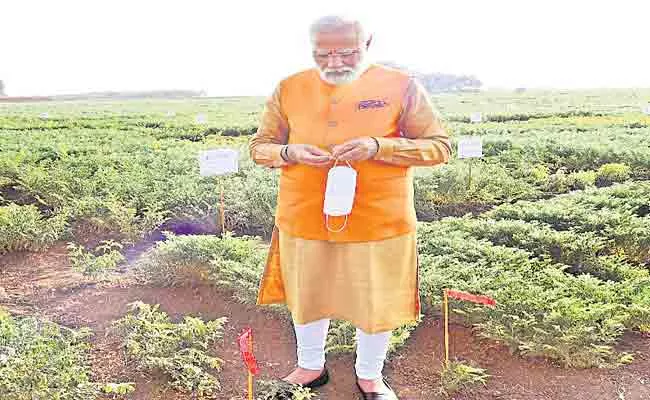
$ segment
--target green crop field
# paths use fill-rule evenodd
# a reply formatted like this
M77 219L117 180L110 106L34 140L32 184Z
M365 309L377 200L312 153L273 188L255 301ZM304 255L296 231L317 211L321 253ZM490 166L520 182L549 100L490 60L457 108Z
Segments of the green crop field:
M539 358L566 368L616 367L636 362L634 349L617 349L624 335L650 335L650 116L640 111L650 100L650 90L603 90L561 92L539 91L448 94L432 96L456 145L461 136L481 136L484 155L481 159L452 159L447 165L416 170L415 200L419 222L420 279L424 318L439 318L441 291L446 287L492 296L497 302L495 309L452 301L456 322L474 326L474 335L503 344L521 358ZM19 254L40 254L46 259L52 248L65 249L69 267L82 281L111 286L127 275L145 287L179 287L198 281L232 292L232 303L254 304L273 222L278 173L252 164L247 153L247 142L256 129L264 98L71 102L0 103L0 398L33 399L26 392L38 393L38 399L96 398L117 391L128 397L133 385L90 380L86 332L38 322L42 316L13 314L14 305L32 301L31 295L3 280ZM217 369L221 361L203 353L230 321L215 321L185 320L184 324L160 323L151 309L141 305L138 312L150 315L116 323L126 332L116 333L139 369L164 371L173 389L212 396L220 390L219 379L204 372ZM220 177L200 177L197 157L200 150L226 146L240 150L240 170L236 174ZM327 341L331 353L352 351L352 327L338 322ZM177 353L164 355L128 338L180 336ZM419 326L409 326L394 333L391 356L397 355ZM202 332L187 348L183 339L192 323ZM220 192L225 196L226 235L219 221ZM177 364L192 364L203 372L191 373ZM473 112L482 112L483 122L469 122ZM131 256L141 243L148 243L147 251ZM283 317L283 308L269 307L270 312ZM34 348L48 348L46 361ZM52 378L29 380L26 375Z

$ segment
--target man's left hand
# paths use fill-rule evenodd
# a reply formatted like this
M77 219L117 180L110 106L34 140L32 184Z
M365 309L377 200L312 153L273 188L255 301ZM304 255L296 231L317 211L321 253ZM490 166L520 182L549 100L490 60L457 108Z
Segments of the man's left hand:
M332 154L333 158L343 161L361 161L373 158L378 153L378 144L376 140L370 137L363 137L348 141L342 144L338 145L332 147Z

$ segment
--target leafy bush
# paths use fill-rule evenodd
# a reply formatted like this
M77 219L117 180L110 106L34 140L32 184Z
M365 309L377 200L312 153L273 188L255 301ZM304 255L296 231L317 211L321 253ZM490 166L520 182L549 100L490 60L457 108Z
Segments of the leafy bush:
M538 164L528 168L526 174L530 177L532 182L539 185L546 183L549 178L549 169L546 165Z
M534 221L528 222L517 220L493 220L486 218L448 218L441 222L452 229L465 232L477 238L490 240L494 245L503 245L527 250L542 260L549 259L554 262L568 265L566 272L573 274L581 274L588 273L604 280L622 281L629 279L648 277L648 271L627 261L621 254L616 254L616 247L612 246L611 241L601 237L592 232L578 233L570 230L566 231L557 231L545 224Z
M601 186L611 185L613 183L626 181L630 178L630 174L631 170L629 166L619 163L609 163L603 165L598 169L597 174L597 183Z
M571 173L567 173L565 168L560 168L555 174L548 176L548 180L544 188L545 192L558 193L565 193L574 190L583 190L589 187L595 186L597 174L593 171L580 171Z
M172 323L166 313L158 311L159 305L152 306L141 302L129 303L129 314L114 322L114 327L124 339L124 347L129 359L136 361L138 367L146 371L161 371L170 377L170 386L182 392L192 393L199 396L214 398L220 387L218 379L211 371L220 369L223 361L206 353L211 344L222 337L223 327L228 319L222 318L206 322L199 318L186 316L182 323Z
M83 220L88 225L100 231L119 233L122 243L134 243L161 225L167 218L170 212L153 209L144 208L139 211L136 207L131 207L116 200L103 200L92 198L87 198L75 202L75 208L76 212L74 217L78 220Z
M643 210L648 208L646 193L648 186L646 182L636 186L626 186L595 190L574 195L559 196L553 199L535 202L523 201L512 204L504 204L486 213L485 216L499 220L506 219L518 219L529 222L534 221L543 222L560 231L572 230L577 233L592 232L612 241L609 254L623 255L627 261L648 265L650 261L650 216L637 216ZM630 190L627 194L624 190Z
M266 253L259 240L249 237L236 238L229 234L222 237L207 235L187 235L179 236L166 231L166 240L158 243L136 267L136 272L141 279L152 284L167 286L184 285L189 282L204 281L232 289L239 300L246 303L255 303L257 288L261 279Z
M90 346L88 340L92 333L88 328L70 329L51 322L32 317L14 318L0 308L0 392L3 400L19 400L50 399L73 400L79 399L90 400L98 398L100 391L107 392L113 388L120 392L129 392L133 390L133 383L100 383L92 382L87 358Z
M571 199L575 204L594 209L601 209L605 208L620 211L628 211L639 216L648 208L648 198L650 198L650 182L628 182L630 183L618 184L607 188L591 189L561 197L567 199Z
M257 393L260 395L256 395L256 400L307 400L315 398L316 394L308 388L297 385L292 385L278 380L272 381L260 380L258 383Z
M612 347L625 330L636 328L650 321L650 307L639 296L649 289L650 278L642 277L619 282L605 282L587 275L572 276L564 272L565 266L532 258L530 252L494 245L486 241L473 238L441 223L430 223L420 226L421 281L422 292L430 307L438 307L441 290L448 287L492 296L498 302L495 309L464 303L457 304L454 311L463 315L479 329L480 335L505 342L514 352L530 356L542 355L570 367L609 366L618 364L628 356L614 352Z
M498 204L506 200L536 198L540 192L533 185L521 179L514 178L502 165L488 163L476 163L471 167L472 171L471 185L469 179L469 167L467 163L455 162L448 165L419 171L414 183L415 189L415 203L416 211L420 220L428 221L438 219L445 216L461 216L476 209L482 210L481 206Z
M44 218L36 206L30 205L21 206L13 204L0 207L0 255L12 251L23 251L27 250L34 251L44 249L56 241L65 233L67 225L65 213L57 214L49 218Z
M86 275L96 276L109 271L115 270L118 265L126 259L120 252L122 245L111 240L103 241L95 250L98 256L84 249L83 246L72 243L68 243L69 258L73 269Z
M580 171L572 174L573 178L573 188L582 190L595 186L596 181L597 177L597 173L594 171Z
M244 163L239 173L223 181L226 206L226 219L227 229L245 235L255 235L270 238L275 222L274 218L278 188L278 172Z
M193 276L203 279L207 278L207 271L210 261L216 256L227 254L224 248L224 243L220 237L211 235L177 235L171 232L164 232L165 240L157 243L155 247L147 253L135 267L140 278L151 284L165 286L172 286L185 285Z
M467 388L475 384L480 383L486 385L489 376L486 372L486 370L466 363L462 361L450 361L449 364L443 367L440 373L440 388L439 390L442 395L449 396L459 391Z

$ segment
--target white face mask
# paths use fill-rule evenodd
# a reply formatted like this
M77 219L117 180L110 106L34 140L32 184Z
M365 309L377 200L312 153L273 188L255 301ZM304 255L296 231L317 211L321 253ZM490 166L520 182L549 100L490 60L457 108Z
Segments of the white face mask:
M337 166L336 164L329 170L328 174L323 211L326 216L326 226L329 232L341 232L346 226L348 221L348 217L351 212L355 196L357 172L346 162L349 166ZM342 216L345 215L345 222L341 228L334 230L329 226L329 216Z

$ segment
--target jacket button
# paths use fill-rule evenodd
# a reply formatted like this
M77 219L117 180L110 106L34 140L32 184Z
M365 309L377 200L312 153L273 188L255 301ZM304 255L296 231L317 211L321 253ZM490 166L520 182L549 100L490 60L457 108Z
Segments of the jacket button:
M328 121L328 127L332 128L337 126L338 125L337 121Z

